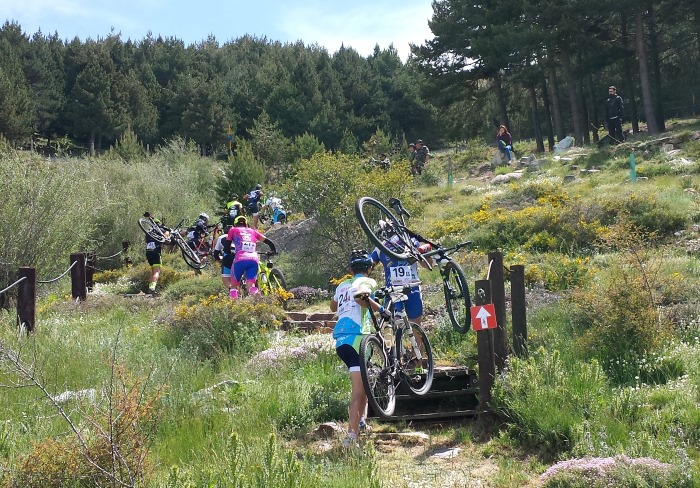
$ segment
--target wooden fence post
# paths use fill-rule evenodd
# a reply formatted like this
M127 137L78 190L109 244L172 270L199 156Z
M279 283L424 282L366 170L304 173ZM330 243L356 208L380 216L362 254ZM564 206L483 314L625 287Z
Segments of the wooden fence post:
M86 276L86 268L85 253L74 253L70 255L71 270L72 292L72 296L74 300L78 299L82 301L85 301L87 297Z
M26 329L27 333L33 332L35 325L36 282L36 272L35 268L29 267L19 267L19 278L26 278L17 285L17 325Z
M122 253L124 257L123 260L123 264L129 267L133 265L132 261L127 255L130 245L130 241L122 241Z
M484 426L492 424L494 419L491 409L492 389L495 379L496 370L495 365L494 342L494 329L477 330L478 365L479 367L479 408L478 412L479 420ZM474 305L483 305L491 303L491 297L490 284L488 280L480 280L475 282Z
M87 253L86 274L86 281L87 291L92 292L94 287L94 281L93 276L95 272L97 259L96 254L94 250Z
M528 353L527 346L526 304L525 293L525 273L523 265L514 265L510 267L511 285L512 328L513 338L513 348L516 356L522 358L527 357Z
M496 361L496 367L499 372L503 370L508 354L508 347L506 321L506 316L505 293L503 255L499 252L488 252L489 270L489 276L491 284L491 298L495 308L498 328L494 330L494 349Z

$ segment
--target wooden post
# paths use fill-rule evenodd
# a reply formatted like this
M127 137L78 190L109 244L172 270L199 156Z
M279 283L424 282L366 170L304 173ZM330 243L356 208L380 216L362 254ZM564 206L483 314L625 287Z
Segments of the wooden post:
M512 319L513 347L516 356L522 358L527 357L528 353L527 346L526 304L525 295L525 273L523 265L514 265L510 268Z
M96 251L93 250L87 253L86 274L86 281L87 291L91 292L93 291L94 283L93 275L94 275L96 267Z
M128 267L132 266L133 262L132 261L127 255L130 245L130 241L123 241L122 244L122 253L124 257L123 262L123 264L127 266Z
M493 414L491 410L492 390L495 378L494 329L478 330L477 333L478 362L479 370L479 421L485 425L494 422ZM478 280L475 285L474 301L475 305L483 305L491 302L490 284L488 280Z
M35 268L29 267L19 267L19 278L26 278L17 285L17 325L26 329L27 333L33 332L35 325L36 282L36 272Z
M74 300L79 299L77 300L85 301L87 297L86 276L86 270L85 253L74 253L70 255L70 262L72 266L75 263L71 270L72 292L72 296Z
M506 321L505 291L503 258L502 253L498 252L488 252L489 269L489 276L491 284L491 298L495 308L498 328L494 330L494 347L496 362L496 367L499 372L503 370L508 354L508 347Z

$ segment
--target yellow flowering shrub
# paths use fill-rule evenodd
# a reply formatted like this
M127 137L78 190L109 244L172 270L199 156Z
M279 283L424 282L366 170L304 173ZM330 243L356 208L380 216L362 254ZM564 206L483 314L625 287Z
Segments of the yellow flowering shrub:
M224 353L233 354L249 354L263 349L267 344L267 331L279 328L285 315L276 297L250 297L238 300L232 300L227 296L213 295L202 299L192 305L181 305L176 307L170 329L177 344L184 343L195 350L200 357L212 358Z

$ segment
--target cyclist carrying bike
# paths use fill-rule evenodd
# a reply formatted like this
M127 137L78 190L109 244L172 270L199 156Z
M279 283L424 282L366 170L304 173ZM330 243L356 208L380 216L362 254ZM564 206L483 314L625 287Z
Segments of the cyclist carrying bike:
M263 196L262 188L262 184L257 184L254 190L251 190L248 194L244 196L244 200L248 201L247 209L250 214L253 217L252 228L257 230L259 221L260 202Z
M222 235L218 238L213 251L214 259L221 261L222 269L221 277L225 289L230 289L231 283L231 270L233 263L235 249L233 249L232 243L228 238L228 233L233 226L226 226L223 230Z
M240 282L245 274L246 279L247 289L251 295L255 295L259 293L259 289L255 286L259 267L259 259L256 246L257 242L262 241L269 246L272 253L276 254L276 248L273 242L255 229L248 227L247 218L244 216L237 216L234 222L234 226L228 231L228 238L235 250L233 264L233 271L231 279L231 285L229 294L231 298L236 299L239 297L239 292Z
M156 296L156 288L160 273L162 261L161 256L162 248L162 244L156 240L147 233L145 236L146 250L145 252L147 261L151 267L151 274L148 287L151 296ZM158 225L169 242L169 236L170 230L162 225L160 220L153 218L153 222ZM149 212L145 212L143 216L146 218L150 218L151 216Z
M198 246L201 240L208 232L208 224L209 218L208 213L202 212L189 230L187 237L191 248L196 249Z
M372 333L372 323L367 306L377 313L388 314L380 304L370 297L377 287L376 281L368 277L372 269L373 263L372 259L365 250L353 250L350 255L348 267L353 277L345 280L339 284L330 303L330 310L337 313L338 319L333 332L333 336L336 341L336 353L348 368L351 381L351 399L349 407L349 425L347 435L343 442L343 447L355 446L360 428L366 414L367 404L367 398L361 377L359 349L363 336Z
M406 285L419 281L417 263L415 262L393 260L378 248L375 248L371 254L372 261L375 265L381 263L384 269L385 281L386 286ZM398 312L405 310L406 315L410 321L420 324L422 319L423 307L423 301L420 286L412 286L408 295L408 299L404 302L399 302L395 304L395 310ZM400 239L395 234L385 241L385 245L391 250L395 248L400 251L399 247ZM426 243L422 245L417 239L413 238L413 243L420 252L425 252L431 249ZM387 235L391 235L391 223L384 221L380 221L379 225L384 227L381 231Z

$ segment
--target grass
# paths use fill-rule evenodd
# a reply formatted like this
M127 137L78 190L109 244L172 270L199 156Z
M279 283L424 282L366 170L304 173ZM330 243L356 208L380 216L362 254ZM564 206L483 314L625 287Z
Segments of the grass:
M140 424L148 450L144 486L410 486L421 481L447 487L483 482L495 487L535 486L539 475L558 460L591 456L652 457L674 465L692 482L697 480L700 457L700 287L699 257L685 250L700 234L695 226L700 215L697 197L683 190L700 186L694 165L684 174L653 150L637 159L650 178L630 184L626 148L588 149L570 163L546 157L538 172L497 188L469 172L489 160L491 149L475 144L455 154L434 155L430 176L407 190L422 208L410 224L426 235L450 224L454 230L438 237L445 243L482 239L486 246L455 255L471 283L487 276L486 252L497 246L504 252L506 266L525 263L528 292L529 359L512 359L507 373L498 377L494 401L501 418L497 428L486 429L473 422L434 425L376 424L378 433L360 452L348 454L335 447L338 441L309 435L321 421L345 422L350 384L331 348L287 337L288 345L303 344L304 356L263 364L256 354L278 335L270 319L259 329L246 329L250 342L231 335L225 316L242 323L246 319L211 309L222 286L215 268L198 277L184 267L178 255L166 256L162 299L124 298L121 293L143 289L148 269L134 250L135 267L110 274L84 304L71 303L67 283L40 291L37 332L31 338L17 339L13 314L0 314L0 348L19 352L51 395L93 388L101 402L75 401L64 404L68 417L86 433L94 421L109 421L104 394L114 382L115 364L126 367L125 385L140 385L144 395L118 406L125 413L155 398L154 418L144 416ZM47 438L61 443L73 437L66 421L36 388L0 388L0 486L9 486L31 452L39 466L52 467ZM475 334L456 335L444 314L438 271L420 271L426 288L426 308L436 311L429 337L439 363L474 364ZM202 312L201 335L172 336L178 305ZM119 167L116 182L145 189L152 170L136 162L134 175ZM170 202L162 196L152 198L174 215L205 200L204 194L188 193L184 202ZM412 445L391 439L390 432L424 427L430 440ZM629 357L597 346L596 338L631 349L634 341L649 340L648 347ZM24 386L26 382L0 354L0 385ZM457 458L437 462L430 455L445 447L461 447ZM125 222L136 212L138 188L128 189ZM213 330L230 346L199 348L193 341L211 340ZM700 144L685 141L682 157L698 159ZM454 186L445 185L448 156L453 158ZM655 238L632 232L633 223L658 233ZM570 166L601 168L602 172L582 175ZM126 225L113 219L102 222L109 230ZM303 283L305 269L290 270L290 275ZM189 156L180 154L173 165L186 167ZM250 315L270 313L263 305L251 308ZM99 164L99 176L109 175L109 164ZM564 183L563 175L576 173L576 180ZM325 312L325 301L308 308ZM277 261L285 272L292 260ZM657 336L635 335L652 329ZM678 128L689 133L698 124ZM199 325L194 315L187 326ZM206 388L222 385L209 395ZM518 143L521 152L532 145ZM569 245L576 238L586 245Z

